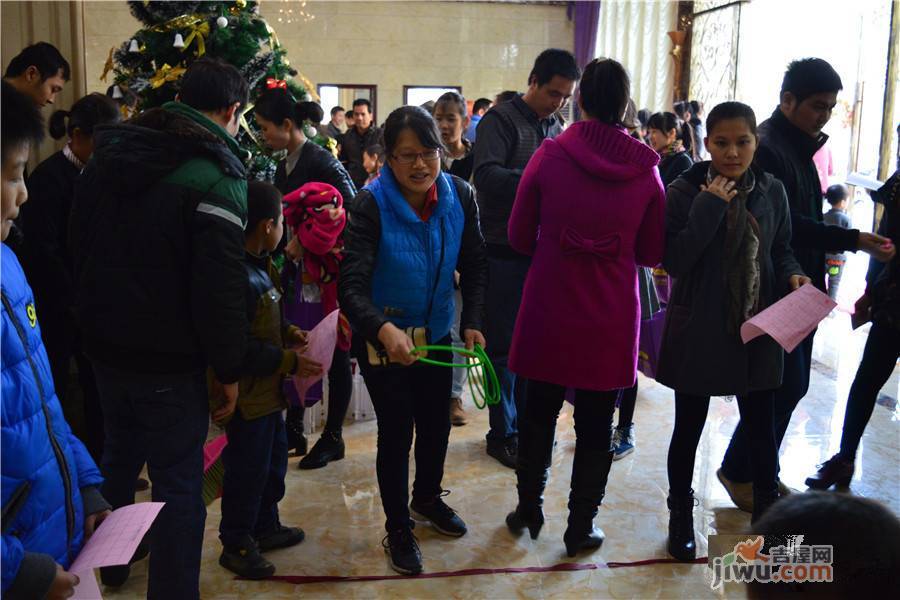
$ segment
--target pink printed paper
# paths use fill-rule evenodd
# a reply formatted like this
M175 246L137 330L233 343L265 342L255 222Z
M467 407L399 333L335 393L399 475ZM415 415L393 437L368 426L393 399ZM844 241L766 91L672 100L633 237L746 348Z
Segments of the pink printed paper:
M328 315L315 327L308 333L308 345L303 355L321 364L323 368L322 374L311 377L303 377L297 376L293 378L296 391L301 403L305 404L305 398L307 391L329 371L332 361L335 348L337 343L339 310L335 310Z
M84 600L98 600L102 598L93 570L95 568L128 564L141 541L165 504L161 502L147 502L126 506L113 511L100 525L84 546L76 559L68 570L76 574L81 582L76 586L73 598Z
M745 344L761 335L768 334L788 352L792 352L837 305L825 294L811 284L806 284L745 322L741 328L741 338Z

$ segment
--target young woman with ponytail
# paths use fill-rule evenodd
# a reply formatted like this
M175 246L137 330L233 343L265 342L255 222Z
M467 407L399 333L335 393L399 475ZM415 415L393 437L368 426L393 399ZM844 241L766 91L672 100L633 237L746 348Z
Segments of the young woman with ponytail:
M277 166L274 184L285 195L311 182L330 184L341 193L345 208L349 210L351 201L356 195L356 189L347 171L331 153L306 138L304 125L321 123L324 115L322 108L315 102L296 102L287 90L273 89L261 95L254 108L255 118L261 129L266 142L272 150L287 150L287 155ZM288 430L289 446L295 449L297 455L307 454L299 464L300 469L314 469L324 467L330 462L344 458L345 447L342 437L342 426L349 404L352 391L352 377L349 352L337 347L329 374L329 403L326 424L317 444L306 454L306 440L303 434L303 406L289 407L286 422ZM304 285L302 250L297 243L288 245L286 252L291 259L286 262L282 277L285 290L292 290L285 304L289 319L304 329L312 328L324 315L315 285Z
M93 153L93 134L96 127L119 122L120 114L116 103L101 94L94 93L80 99L68 110L55 110L49 121L49 132L54 139L69 138L66 146L38 165L27 181L29 200L21 209L21 223L25 239L21 250L23 266L34 291L37 311L40 315L41 331L48 355L57 396L69 410L66 400L71 359L75 358L84 399L85 425L83 440L94 459L99 462L103 447L103 421L92 370L80 347L79 335L74 318L74 284L68 244L69 217L72 207L75 180Z

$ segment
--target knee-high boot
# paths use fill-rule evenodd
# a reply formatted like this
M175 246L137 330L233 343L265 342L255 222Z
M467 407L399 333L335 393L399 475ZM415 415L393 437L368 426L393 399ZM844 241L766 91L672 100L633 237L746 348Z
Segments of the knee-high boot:
M613 458L613 451L593 449L579 452L577 445L573 467L568 508L569 508L568 527L563 537L568 556L573 557L581 550L593 550L600 547L604 540L604 533L600 528L594 527L593 520L604 497L609 473Z
M518 504L515 510L507 515L506 524L511 532L518 534L527 527L532 539L537 539L541 528L544 524L543 505L543 493L548 480L552 456L556 423L556 419L546 423L524 422L524 427L520 428L516 474L517 478Z

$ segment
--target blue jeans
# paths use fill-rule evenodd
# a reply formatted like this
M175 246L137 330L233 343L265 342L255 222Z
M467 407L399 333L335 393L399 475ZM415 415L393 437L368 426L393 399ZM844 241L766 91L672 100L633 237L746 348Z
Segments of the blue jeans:
M790 353L785 353L782 386L775 390L774 403L774 427L776 455L776 477L778 472L777 454L784 437L794 409L807 392L809 387L813 343L815 331ZM743 417L735 429L722 463L722 471L727 479L737 482L749 482L753 480L751 456L753 452L747 434Z
M531 262L529 257L488 256L489 280L486 302L486 314L484 332L487 343L487 351L500 381L501 393L501 403L489 407L489 419L490 429L487 435L487 440L504 440L518 435L517 414L524 410L525 394L525 383L507 368L509 352L526 276Z
M460 332L462 300L460 291L458 289L455 294L455 311L454 320L451 328L451 332L452 345L457 348L464 348L465 344L460 336ZM462 398L467 376L468 369L464 368L454 368L453 372L451 394L451 398ZM464 362L460 356L454 356L454 362Z
M134 503L135 483L143 465L147 464L152 486L152 500L166 503L151 531L148 598L170 600L199 598L199 575L206 511L202 498L203 448L209 425L208 402L205 373L158 375L129 373L110 368L95 362L94 369L104 417L105 431L102 471L105 478L102 489L103 496L116 508Z
M255 538L274 531L279 525L278 502L284 497L288 455L288 448L284 420L281 411L246 421L237 410L227 426L228 443L223 452L224 479L221 510L220 539L225 548L241 547L248 536Z

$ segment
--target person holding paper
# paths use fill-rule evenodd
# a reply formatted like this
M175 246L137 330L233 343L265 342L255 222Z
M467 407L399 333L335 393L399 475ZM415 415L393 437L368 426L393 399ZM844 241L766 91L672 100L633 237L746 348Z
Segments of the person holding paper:
M696 552L693 525L694 496L691 487L695 457L708 410L710 396L737 396L741 416L748 424L748 438L752 445L753 491L755 503L754 522L777 500L775 439L772 426L775 390L781 385L783 350L774 340L764 335L743 345L740 334L741 324L791 290L809 282L790 249L791 226L784 187L775 177L752 164L758 141L755 116L750 106L728 101L715 107L708 115L706 144L713 161L697 163L674 182L667 189L666 246L663 266L675 279L667 314L656 380L675 390L675 423L668 456L669 497L667 501L670 511L668 551L677 560L692 560Z
M40 598L58 599L70 597L79 581L78 575L67 571L85 541L108 514L110 506L98 490L103 478L85 446L70 430L55 392L49 360L42 341L33 292L13 251L2 243L2 326L2 429L0 433L2 466L2 550L0 554L2 569L2 597L10 600ZM6 241L21 206L29 199L23 176L31 148L39 144L43 136L43 120L31 100L3 80L0 101L0 128L2 132L2 242Z
M466 524L443 500L442 479L450 429L451 368L416 364L415 346L428 342L448 346L455 308L454 271L459 271L462 297L461 336L467 348L487 345L481 332L488 272L487 261L473 190L464 180L439 170L443 147L437 125L429 113L419 107L405 106L393 111L386 121L384 137L387 160L379 177L356 196L339 281L339 300L353 327L353 347L375 409L378 428L376 469L388 534L383 543L392 568L403 575L422 572L422 557L411 528L410 511L445 536L458 537L467 533ZM415 429L416 475L409 507L409 455ZM449 353L429 352L428 357L445 362L452 360Z
M226 419L228 443L222 453L224 470L220 533L223 550L219 563L225 568L247 579L259 579L274 574L275 566L262 556L261 552L296 545L304 540L304 531L294 527L285 527L280 523L277 504L284 497L288 452L287 440L282 410L288 407L282 389L283 377L296 374L307 376L319 375L321 366L288 347L303 346L306 335L284 319L281 301L283 294L270 255L283 237L282 195L272 184L251 180L247 192L248 220L245 235L245 259L249 338L240 381L236 409L223 406L210 371L210 409L214 420Z
M818 58L806 58L791 62L784 76L780 96L780 103L770 118L760 124L760 144L755 159L760 168L770 173L782 183L787 192L792 232L791 247L799 263L820 291L826 291L826 252L864 251L883 262L891 259L896 251L889 239L876 234L824 224L823 219L821 182L812 157L829 139L822 131L829 120L842 86L841 78L828 62ZM793 410L808 391L812 356L814 331L793 351L785 355L783 384L776 392L775 409L776 448L780 446L787 429ZM746 511L753 512L751 455L753 451L747 437L745 424L741 421L736 428L717 475L736 505ZM790 489L779 481L779 494L790 494Z
M857 311L868 313L873 323L864 350L862 360L850 389L844 420L839 452L820 466L815 474L806 479L805 484L814 489L826 489L835 484L847 486L852 478L856 454L864 432L873 411L879 392L893 372L897 360L900 356L900 263L897 256L885 267L873 260L868 273L866 294L857 303ZM886 206L880 230L892 239L900 239L900 171L896 171L874 196Z

